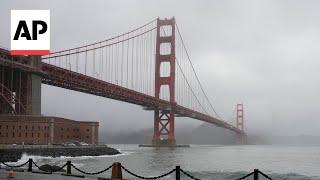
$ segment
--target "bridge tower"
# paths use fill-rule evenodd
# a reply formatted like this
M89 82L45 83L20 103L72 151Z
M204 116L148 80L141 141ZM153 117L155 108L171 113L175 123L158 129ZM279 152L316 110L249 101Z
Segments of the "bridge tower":
M244 112L243 108L243 104L237 104L236 120L236 127L241 130L243 131L244 129L244 122L243 124L244 115L243 110Z
M41 77L39 76L41 59L40 56L11 56L7 50L0 49L0 60L2 61L0 64L0 114L10 114L33 115L41 115Z
M244 132L244 108L243 104L237 104L236 109L236 127L242 131ZM246 144L247 142L247 136L244 134L237 134L237 143L240 144Z
M171 105L175 105L175 42L175 21L174 17L170 19L157 19L157 29L156 46L155 79L155 97L160 100L161 86L169 86L169 100ZM174 110L170 107L160 107L154 111L154 124L153 145L175 145L175 138L174 125L175 121ZM161 63L165 62L169 62L170 66L170 73L168 77L162 77L160 73L161 71ZM164 44L170 44L170 50L169 54L162 54L162 49ZM162 35L160 32L166 27L170 27L171 31L168 35Z

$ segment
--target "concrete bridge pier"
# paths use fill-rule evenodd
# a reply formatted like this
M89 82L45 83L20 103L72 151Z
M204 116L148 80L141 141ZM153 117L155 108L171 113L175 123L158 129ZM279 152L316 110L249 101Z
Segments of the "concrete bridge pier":
M27 110L27 114L36 115L41 115L41 77L39 74L29 73L28 74L28 82L30 83L28 87L27 88L27 95L28 99ZM41 56L31 56L30 59L31 57L32 66L37 67L35 68L40 68L41 64Z
M247 135L245 134L236 134L236 144L241 145L246 145L248 143L247 139Z

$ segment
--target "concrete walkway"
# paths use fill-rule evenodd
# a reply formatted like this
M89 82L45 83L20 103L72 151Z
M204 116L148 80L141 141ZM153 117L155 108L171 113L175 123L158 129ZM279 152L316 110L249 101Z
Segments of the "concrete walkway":
M19 172L15 171L15 176L14 180L53 180L78 180L76 179L83 180L96 180L99 178L95 177L85 176L84 178L80 177L66 176L60 174L62 173L44 174L35 173L27 172ZM4 169L0 169L0 180L6 180L7 178L7 171Z

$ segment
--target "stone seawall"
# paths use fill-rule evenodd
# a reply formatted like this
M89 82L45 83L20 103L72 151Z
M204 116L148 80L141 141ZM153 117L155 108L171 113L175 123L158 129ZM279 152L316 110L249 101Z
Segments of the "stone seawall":
M105 146L74 146L70 147L58 146L13 146L9 147L0 147L0 161L5 162L15 162L19 160L22 156L24 153L29 155L44 156L54 157L65 156L69 156L73 157L80 156L91 156L110 155L114 155L119 154L121 153L117 150L113 148Z

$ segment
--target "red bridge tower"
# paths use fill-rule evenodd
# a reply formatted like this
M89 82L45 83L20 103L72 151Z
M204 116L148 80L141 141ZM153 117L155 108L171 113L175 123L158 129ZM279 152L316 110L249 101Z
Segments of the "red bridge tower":
M161 86L168 86L169 90L170 104L173 105L176 103L175 100L175 18L160 20L158 17L157 22L156 52L155 75L155 97L159 99L161 91ZM154 126L153 145L174 145L175 143L174 120L175 120L174 111L171 107L160 107L154 111ZM170 63L170 74L166 77L162 77L160 73L161 71L161 63L168 62ZM169 54L161 54L162 50L162 44L170 44L170 50ZM164 27L170 27L171 31L172 32L167 35L162 36L160 32Z
M236 119L236 127L240 130L244 132L244 111L243 104L237 104ZM244 134L237 134L237 143L240 144L247 144L247 136Z

